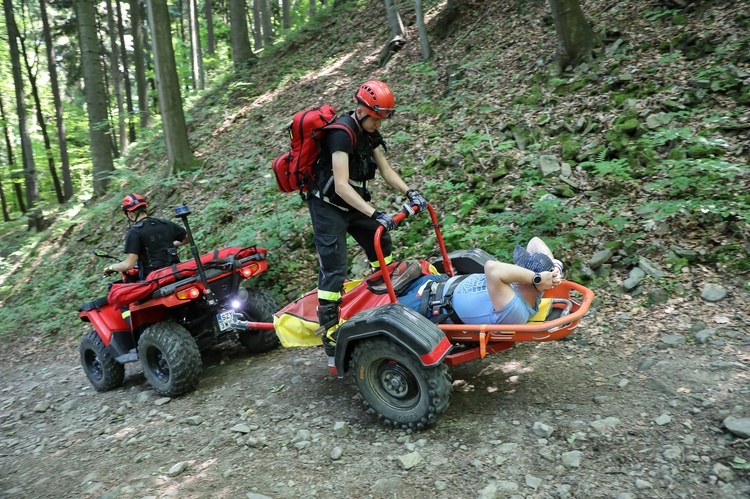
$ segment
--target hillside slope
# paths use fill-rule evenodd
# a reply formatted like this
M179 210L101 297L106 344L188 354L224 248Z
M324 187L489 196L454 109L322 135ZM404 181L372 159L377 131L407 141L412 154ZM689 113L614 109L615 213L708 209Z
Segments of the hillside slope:
M297 196L279 194L270 173L270 160L287 147L285 127L297 109L323 100L346 110L354 87L372 76L387 81L397 94L397 118L383 126L391 161L413 187L421 189L444 217L444 233L449 249L478 246L507 259L510 248L534 234L542 235L567 264L572 280L595 280L601 299L616 302L620 284L643 256L673 272L651 285L678 295L697 285L680 270L700 265L714 281L724 281L724 269L747 270L748 160L750 149L748 17L737 1L706 1L679 10L667 2L583 2L584 10L603 42L592 62L563 75L551 75L556 35L544 2L459 2L459 15L450 22L441 13L442 3L427 3L427 17L436 58L431 64L421 63L413 12L402 6L411 41L381 70L374 61L388 34L384 27L370 21L381 4L372 0L325 17L265 55L247 72L232 76L189 108L190 141L206 165L200 171L166 179L159 178L163 157L159 143L145 146L116 180L123 190L81 207L51 214L58 221L37 247L26 247L17 232L3 237L3 308L5 331L30 328L41 335L78 330L71 305L90 299L91 290L101 286L97 270L102 265L88 253L93 246L118 251L126 229L116 208L123 192L140 191L149 197L157 213L168 217L173 206L187 201L195 212L192 224L201 248L256 243L269 248L272 269L265 283L283 300L315 285L316 265L306 208ZM434 252L423 221L414 221L398 232L399 255L406 257ZM397 210L402 200L389 191L374 196L381 211ZM611 250L611 257L596 275L588 263L596 251ZM352 248L355 271L362 257Z

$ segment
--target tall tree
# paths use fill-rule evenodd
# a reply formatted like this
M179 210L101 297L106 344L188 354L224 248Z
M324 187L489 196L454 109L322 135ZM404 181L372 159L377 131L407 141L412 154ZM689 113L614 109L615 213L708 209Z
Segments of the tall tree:
M112 0L106 0L107 25L109 34L110 49L109 56L110 66L117 107L117 123L119 131L120 152L125 153L128 147L128 141L127 124L125 114L124 96L123 87L123 77L120 64L119 47L117 29L115 21Z
M42 134L48 166L57 198L58 203L61 204L65 201L56 168L50 137L47 128L47 123L43 112L36 75L37 71L33 68L26 49L25 38L22 37L19 44L23 58L28 80L31 87L31 94L34 101L37 120L39 128ZM35 54L34 60L39 60L38 54Z
M595 36L582 11L579 0L548 0L554 20L558 43L557 52L557 62L558 70L561 71L569 65L576 65L590 55L595 43Z
M2 183L2 176L0 176L0 206L2 210L3 217L3 221L6 222L10 221L10 216L8 210L5 194Z
M272 21L272 15L270 6L268 0L259 0L260 4L261 21L263 29L263 47L269 47L273 44L274 36Z
M58 80L56 58L54 46L52 42L51 33L47 13L46 0L39 0L40 9L47 60L47 65L56 119L56 129L59 152L61 164L62 177L63 197L65 201L70 200L73 195L73 188L70 167L69 157L67 148L66 127Z
M282 0L282 25L284 30L289 30L291 27L291 0Z
M192 75L193 81L193 89L205 90L205 75L203 65L203 59L201 47L200 32L200 26L198 20L196 0L187 0L188 4L188 13L190 37Z
M8 126L8 121L6 117L2 95L0 93L0 122L2 125L10 175L10 180L13 186L14 192L19 208L22 213L26 213L26 207L23 198L23 194L20 183L17 180L19 176L15 170L15 161L10 133Z
M422 50L423 60L428 60L432 59L432 52L424 20L422 4L421 0L415 0L415 11L419 36L421 48Z
M166 0L147 0L148 16L154 55L154 60L158 94L169 166L171 171L175 173L180 171L192 169L195 165L195 159L189 144L175 60L171 34L169 13Z
M94 0L75 0L76 15L78 22L78 30L85 89L87 111L89 123L90 148L92 157L93 191L95 196L102 196L105 192L110 180L110 175L114 170L112 155L111 137L107 111L107 97L100 57L102 49L97 32L96 9Z
M212 0L205 0L204 7L204 15L206 23L206 36L207 50L206 50L209 55L213 55L215 52L215 40L213 22L213 17Z
M391 28L391 37L381 50L378 57L378 63L379 67L384 67L393 54L397 52L406 44L407 38L407 34L404 28L400 15L398 11L397 0L385 0L385 5L390 28Z
M15 18L11 0L3 0L8 39L16 101L17 115L19 122L19 132L21 143L22 158L25 184L28 224L30 229L42 230L42 217L34 210L38 197L38 185L28 121L27 109L25 99L24 87L20 59L20 53L18 45L19 33Z
M263 0L253 0L253 7L252 11L253 15L253 30L254 46L257 51L263 46L263 30L262 25L261 2Z
M134 142L137 140L135 128L133 121L134 110L132 92L127 53L127 47L125 41L125 30L123 20L122 9L120 4L120 0L115 0L117 19L117 31L119 36L120 56L122 67L123 79L127 113L126 118L129 134L129 142Z
M149 89L148 83L146 78L144 44L144 32L142 18L142 12L143 6L140 0L130 0L131 33L133 46L133 55L136 87L138 96L138 112L140 119L141 130L148 129L151 125L151 114L148 97Z
M230 32L232 51L232 56L235 69L240 69L246 66L249 61L255 58L250 43L247 22L247 5L245 0L229 0Z

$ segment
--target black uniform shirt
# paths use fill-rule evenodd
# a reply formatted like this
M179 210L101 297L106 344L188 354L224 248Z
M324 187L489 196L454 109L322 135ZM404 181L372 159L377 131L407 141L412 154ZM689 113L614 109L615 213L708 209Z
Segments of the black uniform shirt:
M130 228L126 236L124 252L128 254L137 254L142 280L152 271L177 263L176 252L167 250L176 250L173 241L183 241L187 235L185 229L172 221L151 217L147 217Z

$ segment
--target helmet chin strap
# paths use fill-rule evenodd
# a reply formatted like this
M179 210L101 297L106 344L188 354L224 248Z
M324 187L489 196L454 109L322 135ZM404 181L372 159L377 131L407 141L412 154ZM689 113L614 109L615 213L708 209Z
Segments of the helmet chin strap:
M364 121L369 115L365 114L365 117L361 119L359 118L358 113L356 108L354 114L354 119L360 129L364 129L362 125Z

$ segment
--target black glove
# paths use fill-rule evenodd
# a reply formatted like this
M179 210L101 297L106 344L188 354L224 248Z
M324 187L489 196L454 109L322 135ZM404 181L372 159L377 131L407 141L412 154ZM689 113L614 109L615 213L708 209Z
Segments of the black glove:
M395 229L397 225L392 216L383 213L376 210L371 216L372 220L373 219L385 227L385 229L389 231Z
M426 210L428 202L417 190L411 189L406 192L406 194L410 201L411 205L417 205L420 212Z

